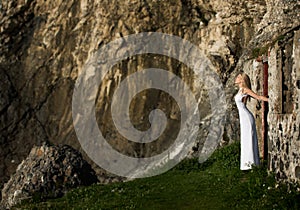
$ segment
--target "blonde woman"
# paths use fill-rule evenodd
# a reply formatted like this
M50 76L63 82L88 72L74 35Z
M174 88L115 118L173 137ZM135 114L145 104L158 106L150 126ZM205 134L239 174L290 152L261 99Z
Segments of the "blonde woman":
M268 97L258 95L251 90L251 84L250 79L248 75L244 73L239 73L235 80L235 84L239 87L239 91L235 97L235 101L238 109L240 121L241 139L240 144L241 142L241 149L240 170L248 170L252 168L252 165L259 165L259 157L258 142L256 128L255 120L252 113L248 109L246 105L248 100L250 100L250 97L254 98L261 101L268 101Z

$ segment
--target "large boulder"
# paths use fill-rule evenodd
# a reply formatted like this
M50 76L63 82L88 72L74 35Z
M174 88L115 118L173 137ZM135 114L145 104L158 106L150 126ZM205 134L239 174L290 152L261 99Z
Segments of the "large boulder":
M80 186L85 186L90 185L98 181L94 171L91 167L82 157L80 153L71 147L66 145L60 146L51 146L44 144L39 147L37 146L33 147L28 157L18 166L16 172L11 177L2 190L2 199L1 203L4 208L9 208L25 199L35 196L38 196L43 199L60 197L70 189Z

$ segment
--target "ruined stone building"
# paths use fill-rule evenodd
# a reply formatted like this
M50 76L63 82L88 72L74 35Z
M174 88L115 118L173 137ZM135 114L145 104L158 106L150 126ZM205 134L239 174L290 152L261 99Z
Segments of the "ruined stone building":
M267 162L269 170L275 174L277 179L283 181L300 181L300 109L299 103L300 99L300 31L298 26L288 32L281 35L265 46L263 46L257 51L263 51L265 55L259 55L259 60L255 57L244 63L243 70L250 76L252 84L252 89L259 94L265 94L269 96L269 103L265 103L254 100L251 100L248 106L255 116L258 133L260 156ZM265 76L267 81L263 81Z
M269 169L275 173L277 178L291 181L300 180L300 30L297 29L283 35L280 40L277 41L271 50L269 60L269 94L271 103L270 104L268 117L269 127L268 134L269 138L268 149Z

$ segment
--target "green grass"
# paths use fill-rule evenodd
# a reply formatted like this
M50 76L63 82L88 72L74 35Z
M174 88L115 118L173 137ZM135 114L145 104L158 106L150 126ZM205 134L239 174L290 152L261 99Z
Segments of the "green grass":
M184 160L184 161L168 172L158 176L130 181L122 183L116 183L105 185L95 185L88 187L75 189L66 194L64 197L57 199L42 201L37 198L32 199L21 204L17 208L26 209L134 209L152 210L169 209L242 209L300 209L300 193L296 191L297 186L284 184L278 185L275 181L274 176L268 174L265 166L258 167L248 172L239 171L239 144L235 143L218 150L203 164L199 164L197 159Z

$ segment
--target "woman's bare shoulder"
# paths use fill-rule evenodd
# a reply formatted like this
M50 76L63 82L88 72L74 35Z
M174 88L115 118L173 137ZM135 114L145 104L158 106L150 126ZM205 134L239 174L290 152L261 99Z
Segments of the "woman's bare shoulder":
M240 91L242 94L246 94L246 91L244 87L242 87L241 89L240 87Z
M248 88L244 87L243 89L242 87L242 92L243 94L247 94L251 93L251 90Z

